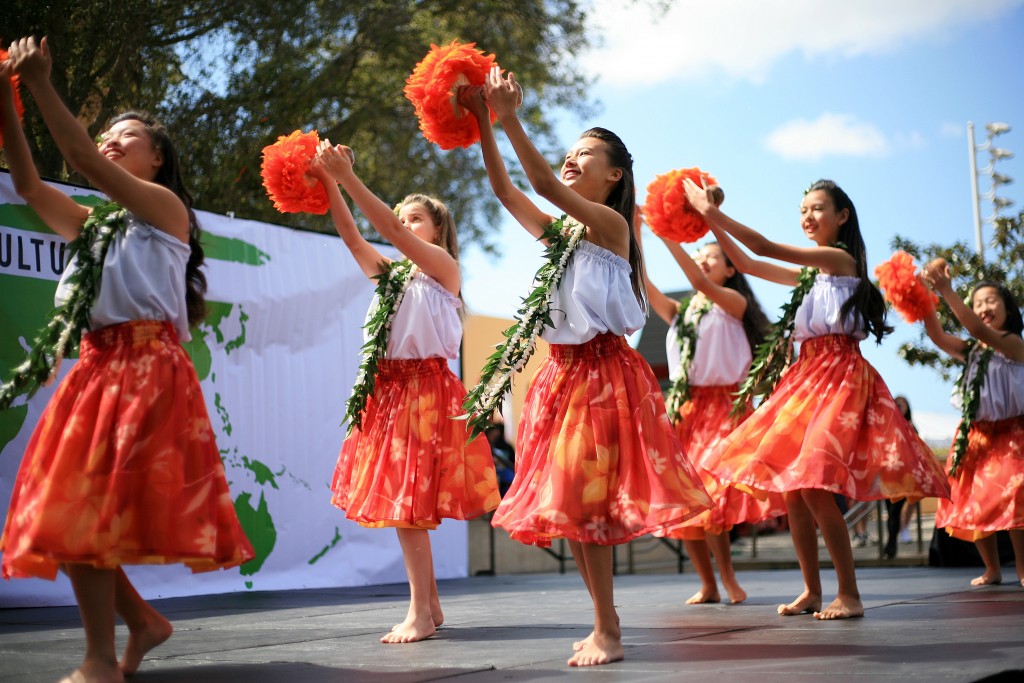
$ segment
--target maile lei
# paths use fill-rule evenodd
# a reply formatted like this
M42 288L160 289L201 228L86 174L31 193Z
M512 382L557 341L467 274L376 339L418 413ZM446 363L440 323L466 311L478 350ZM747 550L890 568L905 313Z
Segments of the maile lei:
M970 358L977 345L976 340L969 340L967 358L962 372L956 382L956 386L961 398L962 408L962 418L953 442L953 451L949 476L955 476L968 445L968 435L979 405L981 392L987 372L987 368L993 352L991 347L984 347L978 356L976 371L974 376L969 383L967 377L970 366Z
M731 415L741 414L751 403L755 395L762 394L765 400L771 394L790 362L793 332L796 312L813 286L818 269L803 267L800 272L790 301L784 305L781 318L758 346L750 369L734 401Z
M516 313L516 324L504 331L505 340L487 360L481 372L479 383L469 392L463 405L467 414L471 440L484 431L490 423L490 415L499 408L512 383L512 376L524 367L535 350L537 337L545 326L554 327L550 315L551 300L566 269L569 259L585 234L585 226L574 219L563 215L545 228L540 238L546 245L544 254L546 261L536 273L531 290Z
M361 348L362 359L351 395L347 402L344 420L348 422L348 435L357 427L361 427L361 421L368 399L373 394L379 363L385 354L393 319L404 297L407 287L418 268L409 259L381 264L382 272L374 277L377 282L374 299L363 328L366 332L367 340Z
M679 412L684 403L690 398L689 373L696 350L698 326L704 314L711 310L712 302L706 298L694 312L692 321L687 321L685 313L693 298L687 298L679 303L679 312L675 321L676 334L680 344L680 357L679 364L676 370L676 377L673 381L666 395L665 400L666 409L673 423L677 423L681 418Z
M68 261L77 257L77 269L65 281L69 294L64 304L53 309L48 323L37 335L25 361L15 368L13 376L0 387L0 411L9 408L16 397L26 392L29 398L55 376L61 360L79 344L83 331L89 330L89 316L100 286L103 264L114 236L125 229L127 212L115 202L105 202L94 207L82 227L79 235L69 243L67 253Z

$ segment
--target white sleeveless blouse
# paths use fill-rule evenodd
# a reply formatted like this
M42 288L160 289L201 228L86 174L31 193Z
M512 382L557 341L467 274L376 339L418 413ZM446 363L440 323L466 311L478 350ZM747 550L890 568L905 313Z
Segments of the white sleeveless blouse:
M840 310L844 303L853 295L859 282L859 277L830 275L818 273L813 285L795 314L794 341L798 342L814 337L835 334L849 335L859 340L865 339L867 335L859 315L852 310L845 320L840 321Z
M690 367L689 380L691 386L717 386L737 384L745 378L752 361L752 353L741 321L726 312L716 304L702 316L697 329L696 352ZM666 349L670 375L674 379L678 376L681 351L676 325L677 319L673 318L666 337ZM695 314L695 308L691 299L691 304L684 313L685 319L692 322Z
M462 336L462 322L459 316L461 300L428 275L417 270L408 285L398 310L392 321L385 357L389 359L416 359L438 357L453 359L458 357Z
M126 229L113 237L104 263L99 291L90 313L90 330L97 330L111 325L137 320L167 321L172 323L181 342L190 341L186 300L185 272L191 250L189 245L128 213ZM77 259L71 259L61 277L55 295L55 305L63 305L70 294L67 280L77 269Z
M994 352L989 361L975 419L985 421L996 421L1024 415L1024 363L1011 360L999 352ZM979 352L971 353L967 381L971 382L976 375ZM954 405L960 408L959 392L955 392Z
M545 341L555 344L582 344L607 331L618 336L630 334L643 326L646 317L633 291L630 278L631 266L627 260L584 239L578 245L570 258L557 290L552 297L550 312L554 327L545 327L541 336Z

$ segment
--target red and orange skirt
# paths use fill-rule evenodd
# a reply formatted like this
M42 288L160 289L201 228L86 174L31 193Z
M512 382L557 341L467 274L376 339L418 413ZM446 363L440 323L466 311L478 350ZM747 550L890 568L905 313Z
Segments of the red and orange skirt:
M762 500L732 486L722 484L704 467L704 463L714 452L720 442L745 420L749 413L731 416L734 397L738 390L738 385L694 386L690 388L690 399L681 406L676 429L685 452L696 466L704 486L715 503L715 507L659 535L686 540L703 540L706 533L717 535L730 530L737 524L761 522L788 513L783 493L770 493Z
M374 394L368 401L362 419L362 429L356 428L344 442L332 481L332 503L346 512L346 517L366 527L436 528L443 518L470 519L494 509L500 500L492 455L486 439L476 439L467 445L466 421L451 419L461 414L466 391L460 380L451 372L445 359L436 357L425 359L382 360L376 376Z
M805 489L824 489L859 500L908 498L911 503L924 497L949 497L947 479L933 453L900 412L882 378L862 356L856 339L845 335L826 335L805 340L801 346L799 359L782 378L771 397L721 443L717 451L703 463L720 480L762 497L768 492L784 492Z
M974 541L1002 530L1024 529L1024 415L996 421L974 421L968 434L968 445L955 477L950 477L952 499L940 501L936 514L936 526L945 529L950 535L963 540ZM952 452L946 468L951 467Z
M659 386L647 362L620 337L605 333L581 345L554 345L530 385L519 428L516 477L491 522L508 530L514 540L546 547L555 538L605 545L620 544L648 533L678 524L713 506L694 469L686 457L667 416Z
M61 384L44 411L31 438L16 479L2 539L4 577L55 578L60 563L78 563L111 569L121 565L183 563L196 572L237 566L254 557L253 550L238 521L196 373L169 322L135 321L106 327L83 336L79 360Z

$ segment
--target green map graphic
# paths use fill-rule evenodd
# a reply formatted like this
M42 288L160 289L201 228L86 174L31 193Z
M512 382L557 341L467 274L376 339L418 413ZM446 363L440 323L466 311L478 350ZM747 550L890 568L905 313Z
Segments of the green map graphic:
M284 467L277 473L258 459L241 453L233 443L230 407L217 388L216 374L212 372L216 354L229 355L246 345L246 327L249 317L241 304L207 300L208 314L204 322L192 330L192 340L182 345L192 359L207 397L212 390L216 414L210 417L216 422L219 416L218 444L235 501L235 508L241 523L256 553L256 557L239 569L241 576L254 577L274 551L278 534L264 490L268 487L279 489L277 479L287 473ZM0 330L0 377L6 380L11 371L25 356L24 344L30 344L52 310L56 281L0 273ZM207 263L215 260L260 267L269 263L272 257L251 243L204 231L203 242ZM52 234L31 208L24 205L0 204L0 225L28 232ZM23 404L0 413L0 449L4 448L23 430L28 406ZM313 564L341 541L340 533L334 528L334 537L308 563ZM101 200L95 196L74 196L74 200L84 205L94 205ZM292 483L310 490L310 484L289 474ZM229 338L224 329L240 330ZM245 586L253 588L253 580L247 580Z

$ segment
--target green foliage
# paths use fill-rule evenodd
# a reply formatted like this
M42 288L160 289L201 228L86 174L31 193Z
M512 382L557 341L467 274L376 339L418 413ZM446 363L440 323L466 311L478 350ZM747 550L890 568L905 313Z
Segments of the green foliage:
M943 258L949 263L954 289L966 301L974 285L981 280L994 280L1005 284L1020 305L1024 300L1024 209L1018 215L997 218L993 232L993 239L986 248L984 262L973 247L962 241L947 246L935 243L920 245L899 236L893 239L891 247L894 251L901 249L911 254L921 267L936 258ZM918 341L902 345L897 353L909 364L935 368L947 382L956 376L961 367L960 363L934 349L922 327L919 331ZM946 306L939 304L938 313L944 329L948 332L962 335L962 327Z
M518 2L433 0L367 0L357 3L324 0L302 3L275 0L167 2L160 0L59 0L5 0L0 33L4 40L27 34L48 35L55 60L53 80L61 95L94 136L113 112L127 108L144 108L157 112L173 132L199 208L298 227L332 231L326 217L277 213L267 198L259 176L261 149L283 134L316 128L322 136L356 150L357 170L367 185L390 203L415 190L439 196L457 216L462 239L489 248L500 208L489 190L478 150L443 151L421 137L413 110L403 94L404 81L432 44L474 40L525 85L526 96L520 115L546 152L562 153L553 136L553 112L559 109L587 115L586 79L578 73L575 58L589 41L579 0L523 0ZM25 127L41 171L45 176L82 181L70 176L28 96Z

